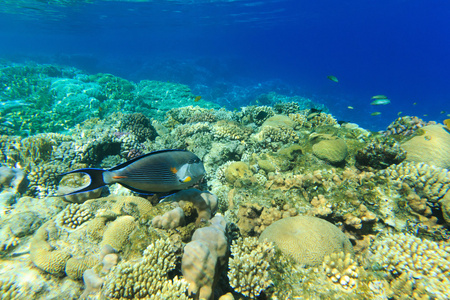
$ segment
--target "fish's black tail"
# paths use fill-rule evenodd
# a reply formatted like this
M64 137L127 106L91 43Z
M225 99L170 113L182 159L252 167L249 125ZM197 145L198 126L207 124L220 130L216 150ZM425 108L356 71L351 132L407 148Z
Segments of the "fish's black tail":
M103 177L103 173L107 170L102 169L90 168L82 168L84 169L79 169L68 172L61 174L60 175L60 176L64 176L69 174L78 173L83 173L89 176L90 178L90 183L86 186L67 194L61 196L66 196L95 190L99 188L107 185L104 181Z

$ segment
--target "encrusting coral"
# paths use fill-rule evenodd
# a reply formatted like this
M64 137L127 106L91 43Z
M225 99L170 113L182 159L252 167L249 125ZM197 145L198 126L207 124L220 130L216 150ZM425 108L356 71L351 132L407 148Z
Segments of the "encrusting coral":
M346 236L336 226L329 222L319 218L308 216L298 216L278 220L264 230L259 238L260 242L266 240L270 242L274 242L277 247L285 254L293 258L297 263L307 266L316 266L322 263L325 256L340 251L353 254L352 244Z
M257 238L253 237L247 237L243 239L241 238L233 242L231 246L231 257L229 260L229 264L228 279L229 277L231 287L233 287L235 291L251 299L255 299L267 288L273 284L272 280L270 278L269 269L273 259L275 252L273 244L265 242L258 242Z

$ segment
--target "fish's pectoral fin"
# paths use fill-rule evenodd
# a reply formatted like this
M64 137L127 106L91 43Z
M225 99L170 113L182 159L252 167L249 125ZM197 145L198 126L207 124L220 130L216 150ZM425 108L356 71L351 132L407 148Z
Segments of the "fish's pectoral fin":
M179 179L179 180L181 183L185 183L190 181L193 179L189 176L188 176L183 179Z
M123 176L115 175L117 176L112 176L113 179L122 179L127 178L127 176Z
M171 167L170 169L173 174L176 174L178 171L176 167Z

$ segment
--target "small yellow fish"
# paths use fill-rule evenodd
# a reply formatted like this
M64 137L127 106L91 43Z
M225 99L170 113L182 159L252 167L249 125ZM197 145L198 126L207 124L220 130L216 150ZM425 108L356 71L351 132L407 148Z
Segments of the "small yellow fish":
M376 116L381 115L381 112L375 112L371 113L371 116Z
M352 110L353 109L355 108L351 106L348 106L347 108Z
M199 100L203 97L201 96L196 96L194 100L196 102L201 101Z
M450 119L447 119L442 122L448 127L446 128L450 129Z
M417 105L417 102L414 102L413 105Z
M326 77L328 78L328 79L337 83L338 83L338 81L337 77L333 76L334 75L330 75Z
M376 95L371 98L372 99L387 99L387 96L383 95Z
M427 114L422 115L425 117L426 117L429 115Z
M402 111L401 111L396 114L399 116L402 114Z
M439 112L442 114L443 114L447 113L444 111Z

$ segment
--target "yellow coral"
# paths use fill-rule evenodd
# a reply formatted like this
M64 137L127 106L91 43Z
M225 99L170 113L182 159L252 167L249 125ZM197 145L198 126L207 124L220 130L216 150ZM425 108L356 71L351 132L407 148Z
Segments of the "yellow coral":
M127 243L129 239L130 234L134 231L137 225L132 216L121 216L114 221L109 224L103 236L102 245L108 245L112 246L115 250L119 251L122 250Z
M72 257L67 261L65 269L65 273L71 278L77 280L81 279L83 275L84 271L95 266L98 262L98 260L93 257L84 257L79 259Z

